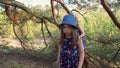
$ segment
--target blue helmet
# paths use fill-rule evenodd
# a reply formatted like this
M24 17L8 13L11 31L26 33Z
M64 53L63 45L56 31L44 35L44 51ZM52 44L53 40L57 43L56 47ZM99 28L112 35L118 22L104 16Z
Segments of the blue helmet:
M73 26L75 28L77 28L77 24L76 17L72 14L67 14L69 15L65 15L62 21L62 23L58 26L60 27L65 24L67 24Z

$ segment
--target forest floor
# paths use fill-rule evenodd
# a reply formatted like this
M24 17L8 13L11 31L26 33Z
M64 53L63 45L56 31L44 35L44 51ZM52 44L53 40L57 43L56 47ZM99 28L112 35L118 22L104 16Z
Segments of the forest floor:
M3 53L3 50L2 52L1 47L3 47L3 45L9 43L9 47L10 46L17 48L15 47L20 48L21 48L19 41L14 39L10 40L10 39L0 39L0 68L50 68L51 64L52 66L53 61L46 60L42 59L39 58L39 60L35 59L34 58L33 56L32 58L24 55L18 54L20 53ZM38 40L36 40L37 42L35 43L39 44L43 42L43 39L42 41ZM5 41L7 40L7 42ZM5 48L4 51L5 52Z
M47 61L45 60L43 61L44 60L39 61L41 60L34 60L29 58L23 57L18 54L13 54L15 55L11 54L8 54L10 55L5 55L5 57L0 57L0 68L50 68L52 62L51 61Z

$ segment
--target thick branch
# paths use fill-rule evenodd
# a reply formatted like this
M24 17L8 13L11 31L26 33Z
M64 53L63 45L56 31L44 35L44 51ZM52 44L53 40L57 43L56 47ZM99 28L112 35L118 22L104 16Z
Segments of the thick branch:
M16 6L21 9L30 14L34 15L32 11L23 4L17 1L9 1L7 4L11 5L12 6ZM0 3L6 4L6 3L6 0L0 0Z
M47 17L43 16L42 18L45 20L46 20L55 25L58 27L60 25L58 23L54 23L52 20Z
M13 23L13 30L15 35L18 39L20 42L21 46L24 50L25 51L28 53L22 42L22 41L18 35L17 34L15 30L15 23Z
M101 0L101 3L104 8L107 12L108 14L111 18L115 25L120 29L120 23L115 16L112 11L111 11L109 6L107 5L106 0Z
M69 15L71 12L61 1L57 0L54 0L57 2L61 4L61 5Z
M57 20L54 9L54 1L56 1L56 2L61 4L61 5L69 15L71 13L69 9L62 3L62 0L51 0L51 6L53 19L56 24L57 24Z
M44 17L36 14L34 14L34 12L23 4L17 1L10 1L6 3L6 0L0 0L0 3L7 4L13 6L17 6L15 7L19 8L23 10L30 15L30 17L36 16L34 17L38 18L41 22L43 19L42 18ZM54 25L58 26L59 25L54 22L50 20L49 19L50 23L56 24Z
M57 23L57 20L55 15L54 6L54 0L51 0L51 6L53 18L55 23Z

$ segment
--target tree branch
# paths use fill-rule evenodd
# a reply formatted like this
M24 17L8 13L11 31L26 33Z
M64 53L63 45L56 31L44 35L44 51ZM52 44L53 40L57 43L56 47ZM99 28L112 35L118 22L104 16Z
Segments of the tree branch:
M45 27L48 32L48 33L53 41L57 49L57 44L54 39L54 38L49 30L48 26L47 28L47 24L44 20Z
M116 26L120 29L120 23L117 19L113 13L110 9L110 8L106 2L106 0L101 0L101 3L104 8L107 12L110 17Z
M97 58L93 55L89 53L87 53L88 56L94 60L98 62L99 62L102 67L103 68L103 67L106 68L111 68L108 66L99 59Z
M46 47L48 47L48 45L46 41L46 39L44 33L43 26L43 22L41 25L41 29L44 40Z
M23 4L17 1L11 1L7 2L6 0L0 0L0 3L7 4L13 6L14 6L23 10L30 15L30 18L34 17L33 16L40 20L42 23L43 16L38 15L36 14L30 9ZM57 26L59 25L54 22L50 20L49 21ZM47 16L46 18L48 19Z
M30 14L34 15L34 13L28 8L23 4L17 1L10 1L6 3L6 0L0 0L0 3L7 4L13 6L15 6L21 9Z
M53 18L55 23L57 23L57 20L55 15L54 6L54 0L51 0L51 6Z
M54 0L57 2L61 4L61 5L65 10L68 14L71 14L71 12L61 1L57 0Z
M120 47L119 47L114 56L110 61L114 61L115 59L118 55L120 51ZM118 43L118 45L119 45L119 44Z

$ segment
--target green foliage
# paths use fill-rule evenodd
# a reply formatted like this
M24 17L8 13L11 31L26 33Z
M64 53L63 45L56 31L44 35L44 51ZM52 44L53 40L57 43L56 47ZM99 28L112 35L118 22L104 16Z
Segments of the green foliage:
M88 13L84 15L84 18L79 16L78 15L79 23L83 28L86 34L87 35L92 38L98 41L95 41L86 37L87 45L88 49L87 47L89 53L91 53L97 56L101 59L104 60L109 61L114 58L115 55L117 51L120 47L120 31L115 25L111 19L106 12L102 9L101 8L99 12L88 12ZM113 62L118 64L118 65L120 64L119 60L120 62L120 54L118 54L114 60L113 61ZM119 10L115 12L116 17L117 15L118 21L120 18L119 14L120 16ZM59 31L55 31L57 32L53 34L55 37L59 37ZM57 39L59 42L58 38Z
M84 30L86 34L87 35L96 40L98 41L94 41L86 37L87 45L88 52L100 57L102 59L108 61L112 59L115 55L119 47L120 49L120 43L118 46L118 44L120 41L120 31L115 25L112 21L110 17L108 15L103 9L99 9L99 11L97 12L92 12L94 11L88 12L84 15L84 19L82 16L78 16L78 13L77 16L79 17L79 21ZM41 30L41 24L39 23L35 23L34 21L30 20L26 22L25 23L21 28L23 31L23 35L25 35L29 40L42 39L43 39L43 36ZM57 51L54 46L52 39L49 38L51 38L48 33L44 25L43 31L44 29L45 36L47 40L50 40L48 44L50 45L45 49L46 50L40 51L44 48L40 48L35 50L29 50L30 53L36 55L45 59L54 58L51 60L53 60L57 59L52 57L56 57L57 53ZM9 38L15 38L12 28L12 25L9 23L10 21L6 19L5 15L4 14L0 14L0 31L1 29L0 34L1 35L5 34ZM47 21L47 25L49 29L52 34L52 35L57 43L58 45L60 32L59 30L56 26L48 22ZM32 9L37 13L37 14L48 17L51 19L52 19L51 10L49 9L45 10L41 10L40 6ZM114 61L115 63L120 64L120 54L118 54L118 55ZM20 49L11 48L10 51L13 52L22 52L22 50ZM119 21L120 19L120 10L114 12ZM10 50L7 47L2 49ZM61 16L59 17L62 17L62 13Z
M79 23L83 25L81 26L84 26L85 33L92 38L98 41L93 41L92 39L86 38L87 39L88 51L93 54L100 57L100 58L108 61L112 59L115 55L118 49L119 47L120 49L120 44L118 44L120 40L120 31L115 25L112 21L111 19L105 11L101 9L100 12L96 13L97 12L88 12L85 16L86 22L83 18L81 21L83 23ZM120 60L118 57L120 57L119 53L114 61L115 62L119 62ZM117 10L115 13L118 19L120 19L119 14L120 16L120 14Z

